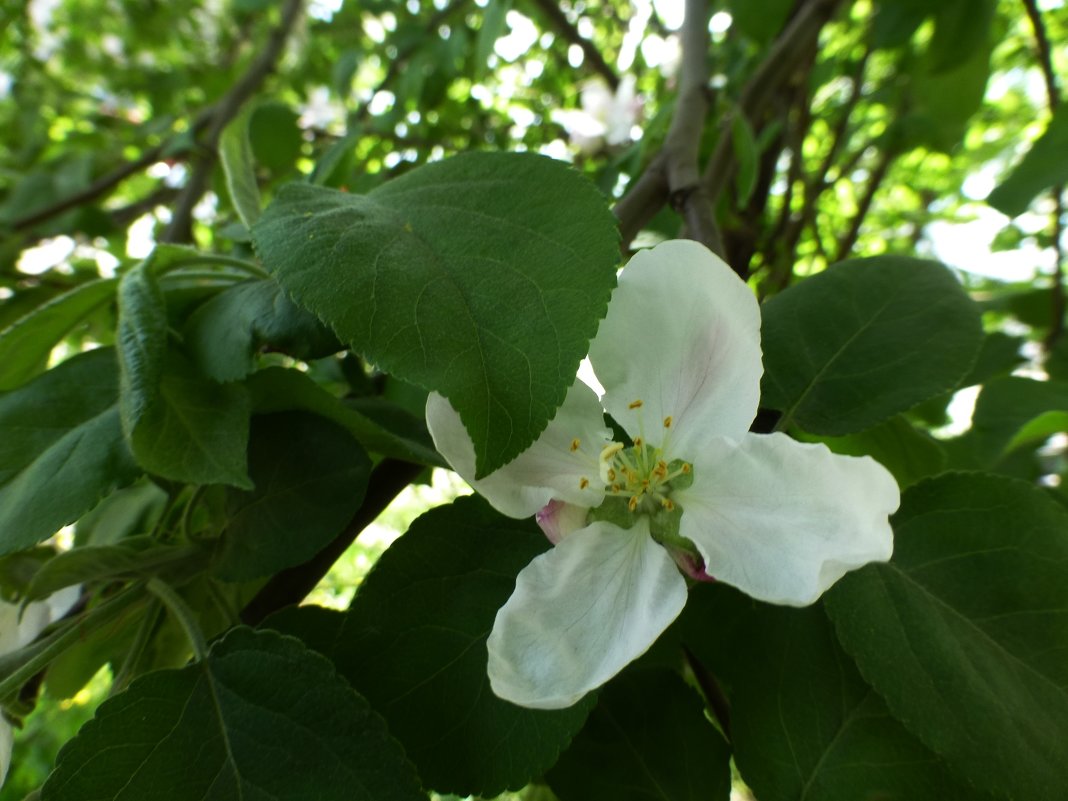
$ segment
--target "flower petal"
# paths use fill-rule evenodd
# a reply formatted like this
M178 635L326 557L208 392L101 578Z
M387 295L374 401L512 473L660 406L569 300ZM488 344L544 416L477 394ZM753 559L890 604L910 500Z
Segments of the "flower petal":
M696 241L669 241L635 255L621 274L607 313L591 346L590 357L596 375L605 388L604 406L632 436L638 434L637 415L642 413L648 442L657 445L663 419L672 416L672 456L685 459L705 448L718 435L738 439L748 430L757 410L762 363L759 341L760 313L754 294L725 263ZM628 407L636 399L643 402L640 412Z
M681 611L686 601L686 584L666 550L652 540L647 524L643 519L628 531L601 520L570 535L552 549L536 558L518 574L515 592L499 611L487 643L489 655L488 672L493 691L502 698L525 707L548 709L568 707L615 675L632 660L643 654Z
M597 507L603 499L603 487L597 479L597 458L603 445L610 439L610 433L604 424L602 408L593 390L576 379L552 421L532 445L512 461L483 479L476 481L474 446L459 416L447 399L437 393L431 393L427 400L426 421L436 447L456 472L503 514L517 519L532 516L555 498L586 507ZM578 450L570 449L577 439Z
M3 785L10 765L11 755L13 744L13 732L11 726L3 717L2 713L0 713L0 788Z
M585 527L589 509L557 500L553 500L535 514L535 520L551 543L556 544L572 533Z
M824 445L800 443L778 432L770 435L747 434L738 445L726 440L695 460L693 485L672 495L683 509L679 533L693 542L704 557L708 574L766 602L801 606L812 603L846 572L870 562L889 560L894 545L888 517L899 506L899 488L887 470L869 457L850 457L833 454Z

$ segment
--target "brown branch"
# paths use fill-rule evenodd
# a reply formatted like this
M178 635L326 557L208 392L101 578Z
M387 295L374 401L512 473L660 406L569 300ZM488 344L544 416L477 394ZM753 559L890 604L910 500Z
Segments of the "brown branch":
M250 64L246 71L215 106L202 147L202 153L179 197L169 227L161 238L162 242L188 242L192 240L192 211L208 188L217 157L217 145L223 130L274 70L285 44L302 8L303 0L288 0L283 7L281 22L272 31L262 51Z
M1049 353L1063 334L1065 325L1066 298L1064 269L1065 257L1062 241L1064 234L1064 185L1052 187L1051 193L1054 200L1054 208L1052 221L1053 245L1055 261L1051 287L1051 325L1044 342L1045 351ZM1061 101L1056 74L1053 68L1051 47L1041 14L1034 0L1022 0L1032 26L1039 63L1043 74L1051 113L1056 111Z
M242 610L241 621L254 627L273 612L301 601L309 594L365 528L372 523L400 492L424 470L424 466L392 459L385 459L372 471L363 502L343 531L328 545L307 562L275 574Z
M750 122L759 119L776 91L789 80L792 73L812 52L823 27L833 16L842 0L808 0L802 6L771 47L764 59L744 86L738 102L738 109ZM709 199L714 204L722 193L732 173L733 163L733 147L728 131L730 119L724 120L723 132L701 178Z
M630 244L638 233L660 210L668 202L669 192L664 155L660 152L639 177L632 181L626 193L616 202L613 211L618 220L621 237L621 248L624 253L628 252Z
M849 228L839 241L837 248L835 261L841 261L847 258L857 242L862 224L870 209L875 195L885 177L895 155L889 149L882 149L879 154L878 161L871 173L864 193L858 206L858 210L851 221Z
M533 4L544 14L560 34L570 43L579 46L583 53L585 63L589 64L594 71L605 79L614 92L619 86L620 80L613 69L606 61L598 49L592 42L581 35L576 28L568 19L555 0L532 0Z

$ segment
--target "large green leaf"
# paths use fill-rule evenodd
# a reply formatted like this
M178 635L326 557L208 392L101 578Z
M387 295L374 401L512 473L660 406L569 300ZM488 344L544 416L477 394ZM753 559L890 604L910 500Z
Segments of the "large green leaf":
M382 557L359 590L347 614L305 608L275 616L264 623L304 638L309 646L330 656L340 671L388 721L391 731L403 744L427 786L440 791L491 797L508 788L520 788L551 766L583 722L594 700L589 697L570 709L555 711L530 710L502 701L491 692L486 673L487 654L485 643L497 611L512 593L517 572L549 545L534 524L502 517L480 499L471 496L423 515Z
M364 450L343 428L321 417L296 411L256 417L253 421L249 447L250 476L256 488L250 491L231 489L227 491L226 510L227 520L220 557L214 569L217 575L225 580L241 581L264 576L308 560L340 533L363 501L371 464Z
M1068 742L1068 513L1037 489L1022 482L981 474L949 474L918 485L905 494L900 511L894 516L895 553L892 561L848 574L825 598L843 645L856 660L862 674L883 697L894 716L971 783L1007 797L1043 801L1061 799L1068 784L1068 762L1064 758L1064 744Z
M1062 105L1054 114L1046 130L1007 177L987 198L987 202L995 208L1010 216L1016 216L1025 212L1033 199L1041 192L1051 187L1068 182L1068 105Z
M989 797L966 786L950 773L947 765L893 718L878 695L863 681L851 659L841 650L820 605L797 609L761 604L724 585L704 585L693 592L679 625L686 645L729 687L731 731L735 759L742 776L761 801L855 801L859 799L973 801Z
M259 280L242 283L223 291L202 304L188 319L184 332L184 342L191 357L207 377L220 382L241 380L254 369L254 354L266 346L301 359L315 359L334 353L342 348L333 333L308 312L294 305L274 281Z
M227 186L233 205L245 226L250 228L260 216L261 201L253 162L252 149L249 138L249 121L253 108L249 106L227 125L219 138L219 155L224 171Z
M939 263L904 257L885 256L844 261L770 299L763 307L762 343L765 367L761 404L783 411L782 427L795 424L813 434L840 435L864 430L931 397L955 388L969 371L982 342L979 312L950 272Z
M27 548L53 535L60 527L72 523L115 488L132 482L140 472L123 439L117 406L118 382L115 353L111 348L99 349L74 357L14 391L0 395L0 511L0 554Z
M420 801L425 798L413 769L381 720L321 656L307 650L296 640L271 632L236 629L214 645L205 660L181 669L156 672L135 681L128 690L102 704L95 716L60 752L55 770L43 788L42 801L230 801L237 799L372 801Z
M672 671L631 671L612 681L600 694L600 699L586 724L546 779L561 801L727 801L731 791L730 750L722 736L704 716L701 698Z
M44 369L51 350L71 328L114 296L117 282L113 279L102 279L84 284L48 301L0 332L0 391L12 389Z
M285 186L252 231L262 261L295 300L332 326L339 336L380 368L445 395L457 409L474 441L479 477L499 467L530 445L556 412L606 308L619 256L614 220L597 190L568 166L535 155L471 153L418 168L362 197L300 183Z

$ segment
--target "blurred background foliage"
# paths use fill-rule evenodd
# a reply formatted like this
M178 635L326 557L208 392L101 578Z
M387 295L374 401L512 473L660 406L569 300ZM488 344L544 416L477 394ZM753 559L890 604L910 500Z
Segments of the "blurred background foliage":
M676 183L669 157L678 140L672 126L693 108L683 80L683 0L363 0L189 0L0 0L0 331L63 292L123 274L160 242L191 243L203 251L245 257L252 253L213 150L220 135L244 105L260 191L266 204L280 184L298 179L360 193L426 162L469 150L529 150L573 162L616 204L626 249L694 231L691 205L709 202L722 252L764 298L844 258L889 253L937 258L953 266L985 311L986 345L971 380L895 422L920 436L940 435L935 460L951 467L979 467L1041 482L1062 501L1068 369L1064 321L1064 183L1068 176L1068 119L1059 100L1068 66L1068 11L1063 0L713 0L707 10L707 51L695 68L704 111L682 137L696 144L702 186ZM69 700L39 705L15 751L15 768L0 796L17 799L39 784L56 748L77 729L104 683ZM51 359L114 339L115 313L112 291L89 294ZM361 538L317 591L318 602L342 606L389 538ZM457 491L447 486L438 500L406 500L392 512L397 533L424 507ZM322 383L346 379L343 364L313 365ZM836 445L870 453L871 441ZM189 297L203 292L192 276Z

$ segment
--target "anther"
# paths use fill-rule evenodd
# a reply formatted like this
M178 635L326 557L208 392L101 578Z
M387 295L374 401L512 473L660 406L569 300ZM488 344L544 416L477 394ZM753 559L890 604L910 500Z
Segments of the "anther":
M627 406L630 410L641 408L643 405L643 401L639 399L632 402Z
M692 469L691 463L682 463L681 469L684 474L689 474Z
M634 448L640 450L644 444L644 440L639 436L633 440Z
M614 469L610 468L607 472L608 481L615 482L617 477L616 471Z
M578 438L574 438L571 442L570 447L570 452L574 452L578 450L580 446L580 441Z
M616 454L623 450L624 447L622 443L617 442L613 442L603 448L599 458L601 462L607 462Z
M579 489L583 490L589 487L590 483L588 479L582 476L579 483Z
M667 429L671 428L673 420L673 417L669 415L669 416L665 417L663 421L663 427Z
M673 501L668 498L664 498L661 503L662 507L668 511L674 511L675 505Z
M628 507L631 512L636 511L638 504L638 497L633 495L628 503Z

